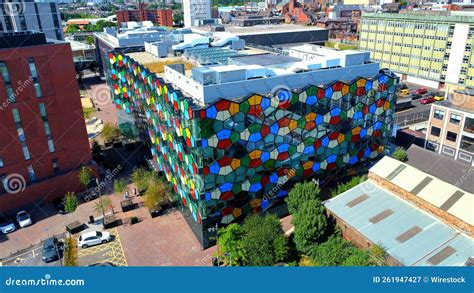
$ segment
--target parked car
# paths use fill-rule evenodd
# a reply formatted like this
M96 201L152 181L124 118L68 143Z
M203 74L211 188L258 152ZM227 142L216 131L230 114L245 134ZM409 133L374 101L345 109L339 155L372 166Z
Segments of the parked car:
M416 89L413 93L417 95L422 95L427 93L428 92L426 88L418 88L420 89Z
M62 246L61 248L58 242L58 241L55 237L51 237L47 239L46 239L43 245L42 256L42 260L47 263L57 260L60 258L60 253L62 250Z
M436 101L433 96L425 96L427 97L423 97L420 101L421 104L428 104L436 102Z
M412 100L416 100L421 98L423 96L420 94L413 94L411 95L412 99Z
M408 89L408 86L405 84L403 83L398 86L400 86L400 90L407 89Z
M30 215L25 211L21 211L17 213L16 218L18 223L21 228L26 227L32 225L32 221Z
M409 95L410 91L409 93L409 89L405 88L407 89L402 89L399 91L399 95Z
M3 234L7 234L12 232L16 230L15 224L12 221L5 217L1 216L0 217L0 230Z
M443 101L444 99L444 95L440 94L442 93L436 92L435 92L431 93L431 94L436 101Z
M103 231L104 232L96 231L91 231L93 232L88 232L81 234L78 240L78 247L85 248L96 245L100 244L104 244L113 240L109 232Z
M116 265L110 262L106 261L102 262L94 263L87 265L89 267L115 267Z

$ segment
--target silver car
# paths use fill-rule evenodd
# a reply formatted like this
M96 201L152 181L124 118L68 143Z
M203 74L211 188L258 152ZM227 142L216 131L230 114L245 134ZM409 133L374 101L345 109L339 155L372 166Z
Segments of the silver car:
M109 232L103 231L104 232L97 231L94 231L90 232L82 233L78 239L78 247L85 248L95 245L102 244L112 241L112 238Z
M11 221L5 218L0 217L0 230L3 234L7 234L12 232L16 230L15 224Z

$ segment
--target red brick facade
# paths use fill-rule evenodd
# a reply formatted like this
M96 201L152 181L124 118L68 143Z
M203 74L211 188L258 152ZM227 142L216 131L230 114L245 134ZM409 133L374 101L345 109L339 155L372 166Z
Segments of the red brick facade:
M118 23L133 21L141 22L142 21L151 21L156 24L160 26L166 26L173 27L173 17L171 9L147 9L146 5L140 4L139 9L131 10L120 10L116 12L117 18Z
M90 165L97 173L97 167L91 164L91 153L85 125L70 45L65 43L62 44L45 44L33 46L7 49L0 49L0 62L6 62L11 82L16 98L16 102L9 102L7 98L6 85L0 73L0 124L3 130L0 139L0 157L4 164L0 167L0 176L4 178L9 175L19 174L26 180L26 186L23 191L11 194L5 189L4 184L0 184L0 212L8 211L33 202L50 201L55 198L63 197L67 191L80 191L81 187L78 182L77 175L78 169L84 165ZM19 113L27 147L30 155L30 159L25 159L13 115L12 109L17 109ZM35 91L27 58L33 58L38 74L38 79L43 97L38 98ZM54 146L54 152L50 151L45 130L40 112L40 103L44 103L51 136ZM27 172L29 165L34 169L35 179L31 180ZM53 160L57 160L57 169L53 169Z

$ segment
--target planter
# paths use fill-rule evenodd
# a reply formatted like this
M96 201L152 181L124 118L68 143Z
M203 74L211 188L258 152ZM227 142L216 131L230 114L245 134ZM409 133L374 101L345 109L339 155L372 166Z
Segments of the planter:
M66 229L70 234L74 234L78 233L83 230L84 226L83 224L77 221L75 221L71 223L67 225L66 224Z
M106 229L112 228L116 226L118 221L114 215L108 215L104 217L103 222L103 227Z
M158 217L161 214L162 210L160 206L159 206L154 209L149 209L149 212L152 218Z
M135 207L135 206L131 199L127 199L120 202L121 208L123 212L126 212L134 209Z

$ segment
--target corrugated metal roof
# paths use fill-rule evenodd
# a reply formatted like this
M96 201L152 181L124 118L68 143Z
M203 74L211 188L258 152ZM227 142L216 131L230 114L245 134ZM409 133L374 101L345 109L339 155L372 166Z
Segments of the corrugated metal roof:
M334 198L329 200L324 203L327 209L340 218L347 224L359 232L372 242L377 244L384 248L386 252L406 266L419 265L433 265L427 261L449 245L456 251L440 261L437 265L442 266L463 266L469 258L474 256L474 240L453 229L438 219L377 185L374 181L368 180ZM365 194L368 198L351 207L347 205ZM382 214L387 215L375 223L371 223L370 219ZM387 209L391 211L388 216Z
M474 203L474 194L464 190L457 186L448 183L436 177L407 164L399 161L387 156L385 156L369 170L371 172L381 177L411 194L420 198L458 218L468 224L474 225L474 215L473 211ZM466 180L459 178L459 180L469 181L472 185L472 179L468 177Z

